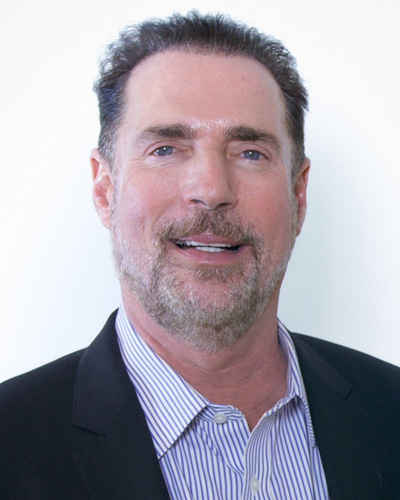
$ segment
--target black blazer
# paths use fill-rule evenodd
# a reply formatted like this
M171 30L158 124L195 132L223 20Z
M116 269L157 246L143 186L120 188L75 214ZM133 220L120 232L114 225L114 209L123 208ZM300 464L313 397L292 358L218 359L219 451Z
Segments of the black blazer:
M86 499L117 500L161 500L169 497L142 410L121 358L116 338L114 312L100 334L88 348L4 383L0 387L0 498L6 500L75 500ZM331 500L400 500L400 369L352 350L306 336L292 334L299 359L308 397L315 432L327 480Z

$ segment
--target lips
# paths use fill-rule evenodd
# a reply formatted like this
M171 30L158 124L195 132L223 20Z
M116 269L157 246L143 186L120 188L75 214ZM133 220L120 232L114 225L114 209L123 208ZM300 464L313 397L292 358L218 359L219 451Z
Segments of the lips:
M244 227L235 215L222 210L210 213L206 211L199 210L178 220L173 220L163 224L158 229L155 238L168 245L172 245L182 253L193 259L200 259L200 261L223 262L227 258L229 263L240 253L247 248L254 252L262 246L262 241L250 226Z
M233 244L221 242L213 242L215 243L207 242L201 242L193 240L188 240L176 240L175 243L179 248L184 250L187 249L192 248L199 251L211 253L219 253L228 251L231 252L235 252L239 250L240 246L239 244Z

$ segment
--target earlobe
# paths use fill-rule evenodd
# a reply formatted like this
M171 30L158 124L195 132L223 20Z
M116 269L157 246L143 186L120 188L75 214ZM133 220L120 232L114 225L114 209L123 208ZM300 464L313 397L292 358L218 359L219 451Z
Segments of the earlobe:
M113 199L114 187L113 179L110 167L108 163L101 155L98 149L94 149L90 157L92 170L93 188L93 201L97 212L101 220L105 227L110 228L111 214L111 208Z
M297 227L297 235L299 235L301 231L305 219L307 208L307 190L308 178L310 167L310 161L307 157L303 163L300 170L294 186L294 194L297 200L297 214L298 218Z

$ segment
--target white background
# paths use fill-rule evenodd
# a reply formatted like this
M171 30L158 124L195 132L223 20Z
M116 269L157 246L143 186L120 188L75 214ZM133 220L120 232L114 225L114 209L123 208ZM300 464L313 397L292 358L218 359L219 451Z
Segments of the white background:
M90 150L96 145L98 130L96 100L91 88L97 73L97 55L124 25L152 16L163 16L197 7L201 12L223 11L280 39L294 53L310 93L310 112L307 119L307 152L313 161L309 189L309 211L304 230L298 241L282 293L280 318L292 329L350 346L398 364L400 360L400 240L400 158L400 77L399 2L395 0L366 1L338 0L334 2L289 0L231 2L223 0L148 2L90 0L48 1L15 0L2 5L0 20L1 105L0 126L1 196L0 301L0 381L87 345L96 335L110 312L119 305L119 291L110 256L107 231L100 224L91 203Z

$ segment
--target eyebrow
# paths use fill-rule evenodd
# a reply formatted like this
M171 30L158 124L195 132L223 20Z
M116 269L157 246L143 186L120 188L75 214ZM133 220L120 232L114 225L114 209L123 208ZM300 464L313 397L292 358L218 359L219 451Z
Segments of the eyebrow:
M178 123L174 124L165 124L153 126L145 129L136 137L135 142L139 143L161 138L170 139L176 138L187 139L193 139L196 137L198 128ZM262 129L246 126L235 126L233 127L227 127L223 128L223 135L227 141L234 141L265 142L277 151L281 151L281 146L280 142L275 135L268 132Z
M195 129L191 127L181 124L171 124L169 125L159 125L150 127L143 130L136 138L135 142L139 142L138 143L161 138L174 138L193 139L195 136Z
M267 143L279 152L281 150L281 146L280 142L275 135L264 130L252 127L242 126L236 127L230 127L225 130L225 136L230 140L244 141L255 142L263 142Z

